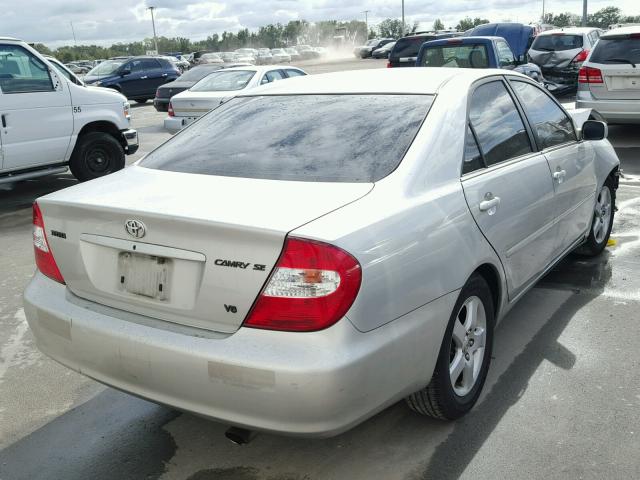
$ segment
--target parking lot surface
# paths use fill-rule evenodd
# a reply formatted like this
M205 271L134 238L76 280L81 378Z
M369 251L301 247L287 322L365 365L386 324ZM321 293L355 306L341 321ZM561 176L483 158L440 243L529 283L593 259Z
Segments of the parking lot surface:
M610 138L620 156L624 173L617 200L619 210L614 225L612 245L596 260L569 256L523 298L496 330L493 361L483 396L467 417L449 424L419 416L400 402L345 434L330 439L309 440L260 434L248 446L234 446L223 436L227 426L138 399L99 384L52 361L38 353L24 317L21 295L34 270L31 236L31 203L39 196L77 183L69 174L0 186L0 479L155 479L226 480L371 479L640 478L640 360L636 346L640 301L640 143L636 127L611 126ZM145 105L132 108L133 124L140 134L141 147L131 163L171 136L161 127L164 115ZM385 67L384 60L340 60L300 66L311 73L358 68Z

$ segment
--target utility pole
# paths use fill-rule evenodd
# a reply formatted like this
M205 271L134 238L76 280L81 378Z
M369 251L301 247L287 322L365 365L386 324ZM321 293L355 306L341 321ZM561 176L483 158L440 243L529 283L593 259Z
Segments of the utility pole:
M405 15L404 0L402 0L402 35L400 36L404 36L406 31L405 22Z
M361 12L365 14L366 33L365 36L365 44L368 39L369 32L368 21L368 13L371 11L369 10L364 10L366 11Z
M587 25L587 0L583 0L583 7L582 22L581 22L583 27L586 27Z
M545 18L545 0L542 0L542 22L540 23L544 24L546 23Z
M157 7L151 6L147 8L147 9L151 11L151 16L153 29L154 41L155 49L157 55L159 53L158 48L156 31L155 27L154 14L154 9Z
M74 40L74 45L77 46L77 42L75 32L72 21L70 21L70 24Z

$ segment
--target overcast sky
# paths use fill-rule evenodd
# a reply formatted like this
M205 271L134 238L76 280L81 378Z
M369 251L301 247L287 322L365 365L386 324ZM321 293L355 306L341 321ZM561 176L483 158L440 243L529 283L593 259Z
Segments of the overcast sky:
M73 22L78 43L108 45L119 41L126 42L152 36L150 16L146 6L155 5L157 34L169 37L181 36L196 40L205 38L211 34L248 28L252 30L269 23L285 23L293 19L305 19L311 21L335 19L340 20L364 19L363 10L368 9L370 24L374 24L385 18L400 16L401 0L260 0L207 1L186 0L0 0L0 35L12 36L32 42L41 42L53 47L74 43L70 23ZM405 9L408 22L418 21L430 24L437 18L441 18L446 26L454 26L460 18L480 16L494 21L509 20L527 23L540 17L543 0L405 0ZM593 12L605 6L616 5L629 15L640 15L640 0L589 0L589 11ZM581 13L582 0L546 0L546 10L557 13L568 11Z

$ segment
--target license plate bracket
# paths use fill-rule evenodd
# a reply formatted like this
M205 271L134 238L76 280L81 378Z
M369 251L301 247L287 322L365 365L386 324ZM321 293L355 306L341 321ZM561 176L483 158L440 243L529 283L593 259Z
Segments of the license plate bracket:
M118 256L118 289L129 294L137 295L161 301L168 301L170 292L170 281L172 265L171 259L132 252L120 252Z

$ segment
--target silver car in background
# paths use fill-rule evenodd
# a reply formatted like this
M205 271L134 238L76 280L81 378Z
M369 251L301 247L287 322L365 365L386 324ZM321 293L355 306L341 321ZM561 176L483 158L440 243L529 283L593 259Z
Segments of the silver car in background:
M550 30L539 33L535 38L527 54L530 61L540 67L548 89L556 95L576 90L579 70L602 33L600 29L588 27L569 27L565 28Z
M535 282L572 250L595 256L606 247L614 216L619 161L606 137L605 123L575 119L538 84L525 76L503 70L423 69L416 68L349 72L301 77L238 94L126 170L41 197L34 205L33 240L38 270L24 293L25 312L39 348L57 361L101 382L148 399L245 428L308 436L328 436L344 431L404 397L415 411L443 419L456 419L470 410L480 395L492 355L494 326Z
M576 100L576 107L594 109L610 123L640 123L640 50L640 26L632 26L615 29L604 33L580 70Z

